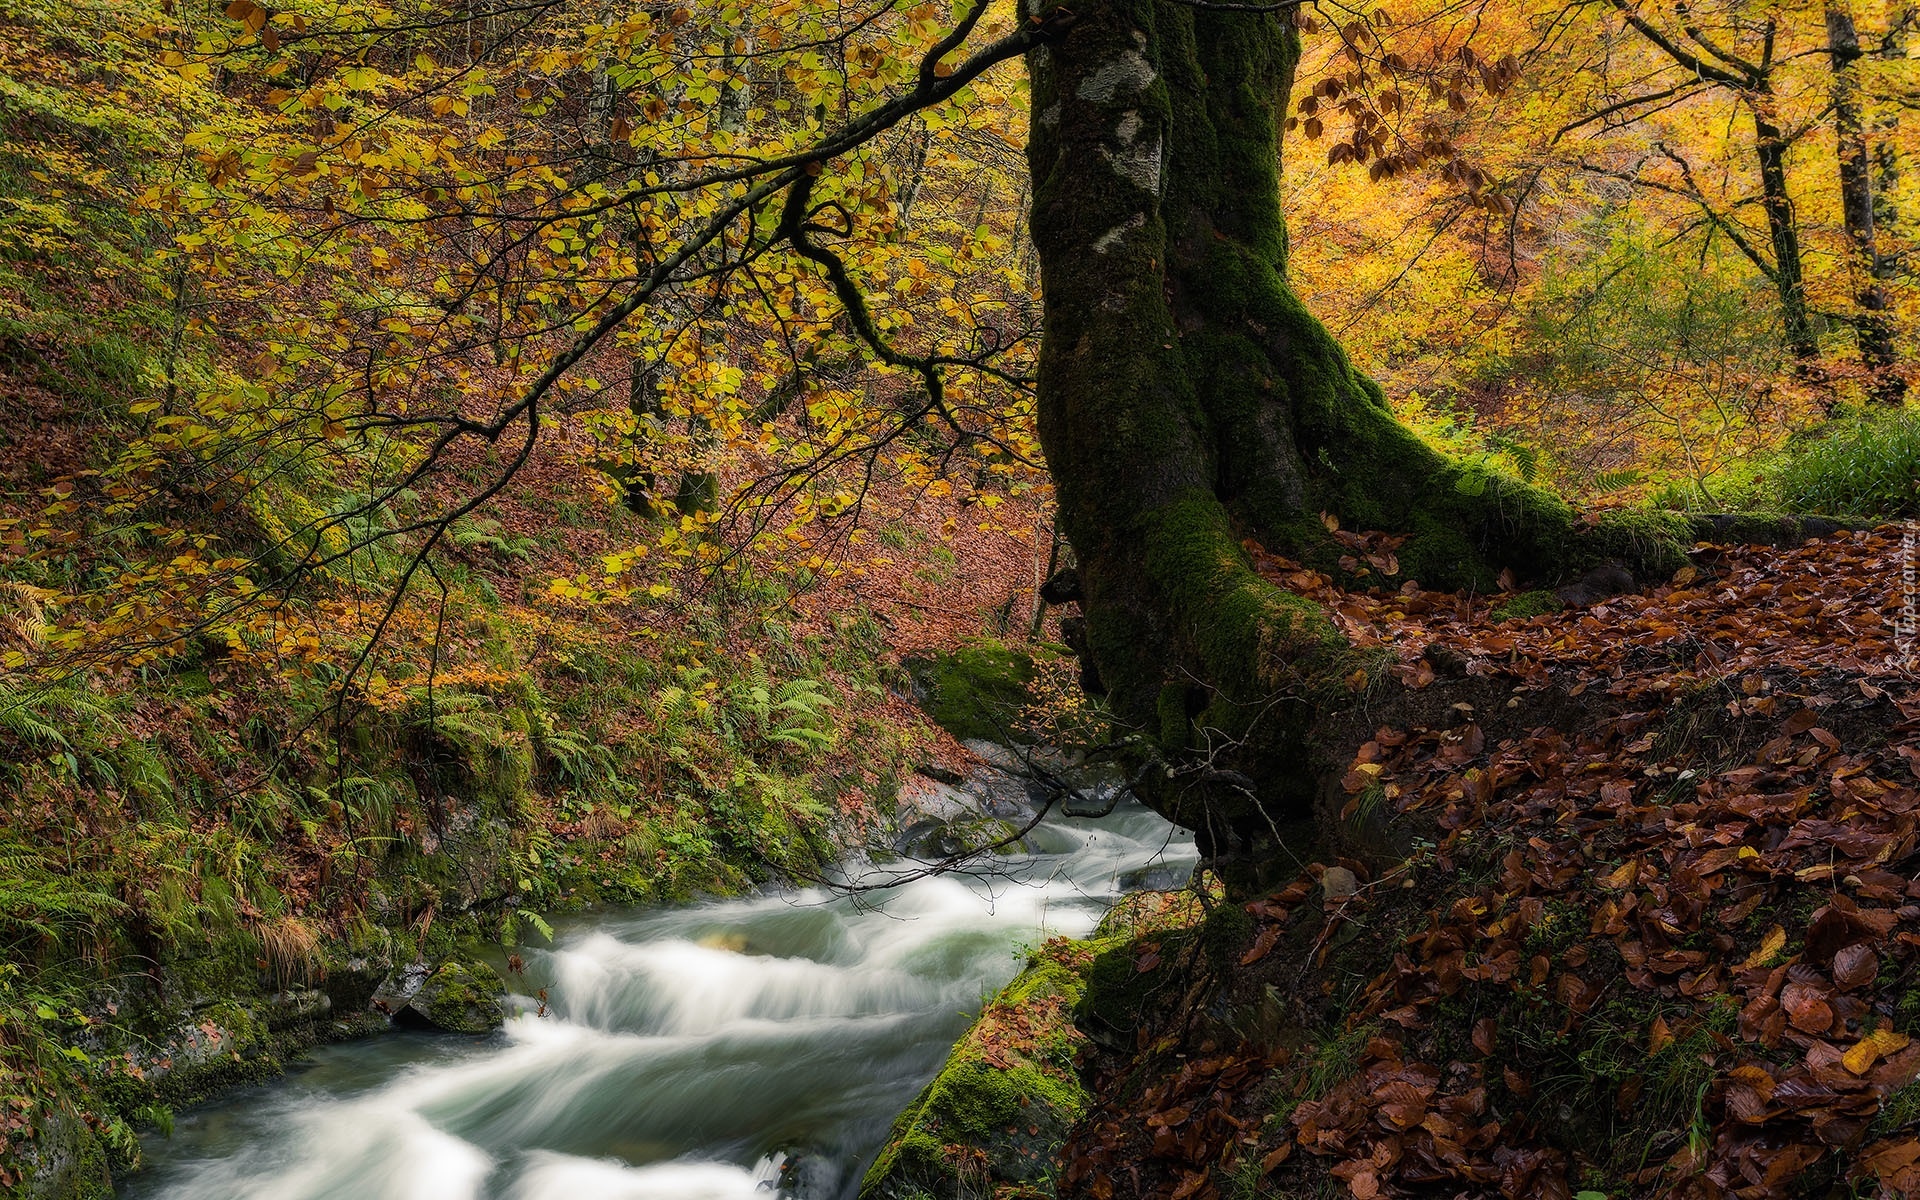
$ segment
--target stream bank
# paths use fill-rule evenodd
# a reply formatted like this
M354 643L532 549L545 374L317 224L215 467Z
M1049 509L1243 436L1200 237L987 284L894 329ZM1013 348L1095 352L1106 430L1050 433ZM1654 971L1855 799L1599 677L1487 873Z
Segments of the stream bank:
M148 1143L150 1167L121 1194L146 1200L352 1195L409 1200L425 1195L533 1200L583 1195L641 1200L745 1200L777 1185L802 1200L850 1200L893 1123L968 1026L968 1014L1031 960L1093 933L1129 878L1192 864L1192 844L1148 811L1126 805L1102 821L1051 818L1032 829L1026 853L996 856L966 872L918 879L886 892L851 898L817 890L658 911L607 911L559 919L552 947L523 947L505 1028L483 1038L411 1033L322 1049L286 1079L180 1115L172 1139Z

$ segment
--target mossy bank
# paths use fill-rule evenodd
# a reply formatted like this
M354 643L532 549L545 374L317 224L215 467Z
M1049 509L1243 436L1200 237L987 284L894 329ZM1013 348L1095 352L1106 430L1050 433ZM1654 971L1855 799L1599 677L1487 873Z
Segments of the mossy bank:
M861 1200L960 1200L1053 1196L1059 1148L1089 1101L1078 1073L1087 1038L1075 1016L1084 1005L1090 973L1152 932L1180 929L1194 920L1200 910L1191 893L1142 892L1124 899L1087 940L1054 939L1032 954L1021 974L990 1000L934 1078L899 1118L862 1183Z

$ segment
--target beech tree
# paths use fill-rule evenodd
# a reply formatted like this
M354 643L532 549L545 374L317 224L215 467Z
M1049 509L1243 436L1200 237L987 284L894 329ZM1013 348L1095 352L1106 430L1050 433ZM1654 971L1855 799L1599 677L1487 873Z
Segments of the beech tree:
M1380 388L1359 371L1287 284L1287 236L1279 206L1278 145L1300 42L1289 7L1176 0L1076 0L1063 36L1032 52L1034 233L1043 268L1045 323L1039 372L1039 429L1078 566L1090 652L1140 771L1141 794L1173 819L1199 831L1207 850L1258 864L1273 841L1312 817L1311 775L1301 767L1314 700L1369 680L1318 606L1261 578L1242 543L1250 537L1270 551L1340 572L1339 526L1403 536L1383 575L1433 586L1490 587L1502 569L1549 583L1609 561L1640 571L1677 565L1677 529L1656 521L1583 524L1561 499L1519 482L1471 470L1433 451L1391 416Z

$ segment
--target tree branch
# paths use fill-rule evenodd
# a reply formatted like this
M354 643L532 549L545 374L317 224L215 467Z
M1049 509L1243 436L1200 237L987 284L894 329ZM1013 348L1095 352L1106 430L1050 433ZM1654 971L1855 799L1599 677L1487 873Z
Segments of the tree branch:
M1663 32L1640 16L1634 9L1632 0L1609 0L1630 25L1677 63L1697 76L1732 88L1745 89L1751 85L1751 80L1714 65L1687 51Z

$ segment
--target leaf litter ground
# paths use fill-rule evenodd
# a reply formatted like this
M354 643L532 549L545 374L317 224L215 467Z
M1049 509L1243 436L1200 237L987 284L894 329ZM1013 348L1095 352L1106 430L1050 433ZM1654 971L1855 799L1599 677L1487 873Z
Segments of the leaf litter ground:
M1341 782L1349 828L1388 829L1392 853L1370 852L1306 870L1272 894L1210 920L1232 936L1138 946L1134 966L1146 1002L1132 1038L1091 1062L1097 1101L1066 1151L1063 1195L1187 1199L1226 1196L1920 1196L1920 836L1920 695L1898 627L1909 545L1885 529L1847 533L1796 549L1702 546L1670 584L1520 621L1491 616L1514 597L1336 589L1325 577L1255 551L1269 578L1324 602L1357 646L1380 648L1382 670L1439 703L1397 707L1428 718L1368 725ZM1357 556L1391 570L1391 539L1352 537Z

